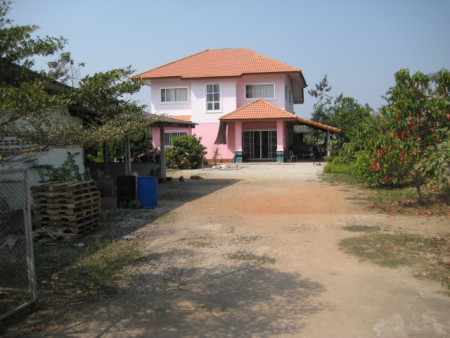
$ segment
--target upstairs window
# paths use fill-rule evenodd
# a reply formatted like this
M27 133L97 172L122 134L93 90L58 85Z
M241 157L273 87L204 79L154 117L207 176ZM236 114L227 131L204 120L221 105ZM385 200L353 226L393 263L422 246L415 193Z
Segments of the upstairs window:
M221 110L220 85L218 84L208 84L206 87L206 110L209 111L219 111Z
M187 102L187 88L161 88L161 102L164 103Z
M275 95L274 84L253 84L251 85L247 85L245 86L246 92L246 99L253 99L257 98L274 99Z

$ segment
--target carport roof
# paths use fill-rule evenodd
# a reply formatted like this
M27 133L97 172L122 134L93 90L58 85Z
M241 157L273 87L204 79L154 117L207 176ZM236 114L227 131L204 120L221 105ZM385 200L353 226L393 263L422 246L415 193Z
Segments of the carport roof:
M173 127L190 128L194 128L197 124L190 121L188 121L164 115L153 114L149 114L151 120L153 120L154 121L150 123L150 126L155 127L166 126Z

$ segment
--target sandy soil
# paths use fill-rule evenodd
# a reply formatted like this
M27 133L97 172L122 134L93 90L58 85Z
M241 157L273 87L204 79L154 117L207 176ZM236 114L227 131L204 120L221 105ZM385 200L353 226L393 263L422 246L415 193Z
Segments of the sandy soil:
M307 162L281 165L242 165L237 168L200 170L183 172L184 182L178 180L179 173L173 173L174 181L159 185L159 206L155 211L160 217L132 234L140 244L145 256L129 268L130 282L119 294L104 299L52 308L54 315L42 331L32 336L64 337L450 337L450 298L444 294L441 285L413 278L411 270L382 268L339 251L338 244L341 239L356 235L342 229L349 225L377 225L388 231L399 229L409 232L433 235L449 231L448 217L392 216L371 211L360 197L357 188L323 182L321 178L322 167ZM188 179L192 175L201 175L201 180Z

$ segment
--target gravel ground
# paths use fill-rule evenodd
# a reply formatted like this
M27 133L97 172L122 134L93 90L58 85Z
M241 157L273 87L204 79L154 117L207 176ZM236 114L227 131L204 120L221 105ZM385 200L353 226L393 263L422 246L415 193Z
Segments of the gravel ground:
M128 234L139 243L143 256L126 270L128 281L115 296L70 304L31 316L18 332L27 335L23 326L39 323L40 328L27 336L63 337L450 337L450 298L444 295L440 285L414 279L410 270L382 268L348 255L339 250L339 241L352 235L342 228L349 225L377 226L386 231L402 230L432 235L448 230L448 217L415 217L387 215L370 211L358 188L323 182L322 166L309 163L289 163L285 164L256 164L226 165L219 169L210 168L167 173L173 181L158 185L158 208L152 211L154 220Z

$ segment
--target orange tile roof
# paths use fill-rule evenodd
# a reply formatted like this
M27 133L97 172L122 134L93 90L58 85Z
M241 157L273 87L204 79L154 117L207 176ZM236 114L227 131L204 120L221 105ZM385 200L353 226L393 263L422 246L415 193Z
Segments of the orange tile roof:
M297 121L314 127L318 127L320 129L328 130L335 133L339 133L341 130L341 129L323 124L312 120L305 119L300 117L296 117L296 119Z
M133 76L134 78L151 79L177 77L185 79L200 78L223 77L238 77L247 74L274 73L291 73L289 72L301 73L300 69L264 55L247 48L228 48L226 49L208 49L175 61Z
M170 118L179 120L184 121L191 121L192 116L190 115L169 115Z
M263 99L259 99L241 107L234 111L224 115L219 119L224 122L230 121L255 120L288 120L311 126L319 129L326 130L336 133L342 131L338 128L330 126L314 121L299 117Z
M241 107L236 110L225 115L219 119L223 121L238 120L244 120L267 119L282 119L295 120L296 116L277 106L263 99L259 99Z

